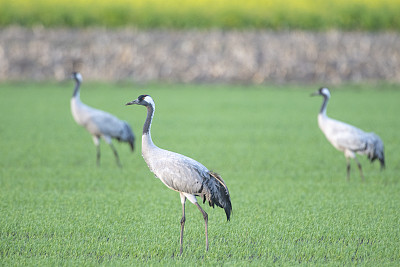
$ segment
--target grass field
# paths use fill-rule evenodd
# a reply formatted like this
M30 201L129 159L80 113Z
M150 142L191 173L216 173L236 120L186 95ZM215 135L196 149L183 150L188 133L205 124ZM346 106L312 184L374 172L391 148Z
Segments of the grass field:
M120 169L116 166L111 150L102 142L102 160L100 168L96 166L94 145L88 133L74 123L68 106L74 83L64 83L29 84L28 83L0 84L0 263L7 266L82 265L208 265L322 265L398 266L400 262L400 194L399 87L391 85L354 85L331 88L332 98L328 108L328 115L378 133L386 144L387 170L380 172L378 163L370 164L365 157L361 157L366 181L362 184L357 168L353 165L350 182L345 181L345 157L328 144L317 125L317 114L322 101L320 97L308 97L317 87L261 87L209 85L146 85L83 83L81 97L84 102L111 112L128 121L138 136L137 151L130 153L128 145L115 143L124 168ZM151 94L156 102L156 110L152 130L153 141L159 146L193 157L222 175L230 190L234 217L227 223L223 209L203 206L209 217L210 251L205 253L204 226L202 216L195 206L187 203L184 252L179 258L179 235L181 211L179 194L168 189L150 173L140 154L140 135L146 112L142 106L123 106L143 93Z
M376 31L377 30L400 30L400 0L333 0L329 1L319 0L284 0L278 1L266 0L262 1L256 0L195 0L175 1L153 0L82 0L76 1L60 0L56 1L48 0L29 1L25 0L14 0L12 1L0 1L0 26L16 24L24 26L41 25L49 27L80 27L95 26L118 27L132 26L140 28L205 28L242 29L246 28L265 29L296 29L319 30L331 29Z

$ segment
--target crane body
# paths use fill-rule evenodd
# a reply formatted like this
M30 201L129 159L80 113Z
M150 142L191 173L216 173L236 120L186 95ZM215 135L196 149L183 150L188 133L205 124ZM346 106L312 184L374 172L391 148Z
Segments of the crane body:
M228 189L225 183L218 174L209 170L203 165L195 160L183 155L160 148L155 145L152 140L150 130L155 108L154 100L149 95L141 95L135 100L126 104L129 105L137 104L147 107L147 117L143 127L142 142L142 155L150 170L158 178L169 188L180 193L182 208L180 243L180 254L182 254L183 248L183 235L185 220L185 203L187 199L199 209L203 216L205 222L206 250L209 248L208 237L208 215L197 202L196 196L202 197L203 203L208 200L210 207L215 205L224 209L228 220L230 220L232 206Z
M70 102L71 110L72 115L77 124L82 126L92 135L93 141L97 149L97 164L100 165L100 139L102 138L112 149L116 159L117 165L121 167L118 154L112 143L112 139L115 139L119 141L129 143L131 150L134 151L134 145L135 137L131 128L128 123L104 111L90 107L82 102L80 98L80 85L82 81L82 77L80 73L75 73L72 74L76 82L75 89Z
M346 123L328 117L326 113L328 102L330 98L330 91L326 88L321 88L312 94L312 96L320 95L324 97L324 100L318 115L318 123L319 127L326 137L329 142L338 150L343 152L346 158L347 164L347 180L350 176L350 158L355 160L359 169L362 180L364 180L364 177L361 165L356 156L356 154L367 155L368 159L372 162L377 159L381 162L381 169L385 168L384 146L382 141L379 136L374 133L367 133L356 127Z

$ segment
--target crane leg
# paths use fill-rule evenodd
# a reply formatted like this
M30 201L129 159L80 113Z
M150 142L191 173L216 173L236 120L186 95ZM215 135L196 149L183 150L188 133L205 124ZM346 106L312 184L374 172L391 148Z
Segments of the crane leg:
M350 162L349 158L346 158L347 166L347 181L351 180L350 179L350 168L351 170Z
M93 141L96 147L96 161L98 167L100 164L100 138L97 136L93 136Z
M180 240L180 255L182 255L183 249L183 236L185 220L185 204L186 198L181 192L180 194L182 206L182 217L180 223L181 223Z
M195 204L201 212L203 215L203 216L205 223L205 227L206 243L206 250L207 252L209 248L208 235L208 214L202 209L200 205L196 202Z
M111 148L112 149L116 159L116 164L117 162L118 167L122 167L122 165L121 165L117 151L111 142L109 143Z
M97 166L100 166L100 146L98 145L96 146L97 150L97 154L96 159Z
M363 182L365 179L362 171L362 167L360 163L356 157L354 158L356 162L360 172L360 175Z

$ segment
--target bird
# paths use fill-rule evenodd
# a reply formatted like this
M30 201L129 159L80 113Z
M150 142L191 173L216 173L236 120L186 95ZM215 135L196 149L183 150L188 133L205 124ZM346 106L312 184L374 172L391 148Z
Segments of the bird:
M354 159L357 164L361 178L364 182L364 176L362 171L362 167L355 154L367 155L368 159L372 162L377 159L379 160L381 166L381 170L385 168L384 145L380 137L374 133L368 133L351 125L328 117L326 113L328 102L331 96L328 88L323 87L310 95L312 96L320 95L324 98L318 117L318 123L319 127L331 144L338 150L343 152L346 158L347 168L347 180L350 180L350 158Z
M205 224L206 252L209 248L208 233L208 215L197 202L196 196L202 197L204 204L206 200L213 209L215 205L224 209L228 221L230 220L232 208L229 191L224 181L218 173L209 170L202 164L186 156L157 147L153 142L151 136L151 126L155 110L155 103L150 95L141 95L136 99L125 104L128 105L141 105L147 107L147 117L143 126L142 141L142 155L150 170L158 178L169 188L180 193L180 198L182 206L182 212L180 238L180 255L182 255L183 249L183 236L185 221L185 203L187 199L199 209L203 216Z
M100 141L101 137L107 144L109 144L115 156L117 165L121 168L121 165L117 151L112 143L112 138L122 142L127 142L130 146L131 151L133 152L135 147L135 136L129 124L125 121L121 120L107 112L93 108L81 102L80 97L80 88L82 81L82 75L78 72L73 72L72 77L75 81L75 88L70 103L72 115L76 123L84 127L92 135L93 141L97 149L97 165L100 165Z

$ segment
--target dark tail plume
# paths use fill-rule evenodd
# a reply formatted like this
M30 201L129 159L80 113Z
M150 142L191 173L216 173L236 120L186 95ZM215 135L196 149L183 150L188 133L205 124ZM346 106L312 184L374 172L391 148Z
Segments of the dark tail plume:
M371 162L372 162L376 159L378 159L380 163L381 167L381 169L382 171L385 167L384 147L382 140L381 141L380 137L373 133L371 133L371 140L370 144L367 145L371 146L371 148L368 154L368 157Z
M134 139L133 139L129 141L129 144L131 148L132 153L133 152L135 147L134 143Z
M230 219L231 214L232 210L232 206L228 189L225 183L219 174L211 171L209 173L211 178L209 184L208 182L208 186L210 189L211 193L210 195L206 194L203 197L203 204L206 200L209 201L210 206L214 207L214 204L224 209L227 217L228 222Z
M380 158L379 159L381 166L381 170L385 169L385 162L384 157Z
M123 135L124 136L123 140L129 143L132 152L133 150L134 152L135 144L134 146L135 141L135 137L131 128L127 122L124 122L124 126Z

